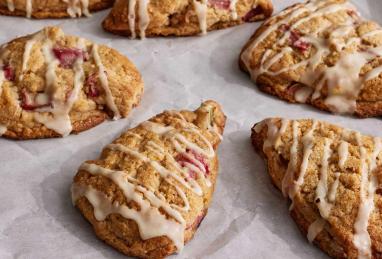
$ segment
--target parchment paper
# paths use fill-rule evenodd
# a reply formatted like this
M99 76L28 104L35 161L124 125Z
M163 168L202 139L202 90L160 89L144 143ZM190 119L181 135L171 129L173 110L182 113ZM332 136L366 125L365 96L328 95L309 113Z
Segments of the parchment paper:
M145 93L141 104L127 119L103 124L82 134L61 139L15 142L0 138L0 258L126 258L96 238L91 227L72 206L69 188L76 170L84 160L96 158L103 147L127 129L166 109L196 108L202 100L213 99L221 103L228 117L224 140L219 151L221 169L213 202L208 214L194 238L176 258L327 258L325 254L307 242L305 237L301 235L288 213L287 203L279 192L271 184L262 159L255 154L250 143L250 129L253 124L267 117L280 116L291 118L317 118L355 129L367 134L381 135L382 123L380 119L368 119L364 120L327 114L305 105L291 105L258 91L247 75L238 70L238 56L242 47L260 23L250 24L210 33L205 37L171 38L156 38L142 41L123 38L106 33L99 24L109 11L103 11L88 19L35 21L22 18L0 17L0 44L4 43L15 37L35 32L47 25L60 25L66 33L82 36L117 49L128 56L138 67L145 79ZM380 0L353 0L365 16L381 21L382 4ZM273 0L277 11L297 1Z

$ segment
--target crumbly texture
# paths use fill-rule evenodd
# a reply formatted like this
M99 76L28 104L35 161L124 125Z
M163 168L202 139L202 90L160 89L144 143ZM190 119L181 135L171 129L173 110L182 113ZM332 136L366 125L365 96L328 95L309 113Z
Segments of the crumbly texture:
M193 0L150 0L148 6L148 10L150 22L146 31L146 36L150 37L161 36L186 36L197 35L201 33L198 18L194 6ZM230 10L217 7L210 4L208 5L207 24L207 30L209 31L226 28L244 23L244 17L252 10L255 14L245 21L250 22L257 21L270 16L274 10L270 0L238 0L236 6L238 19L233 19ZM117 0L111 12L103 23L104 29L113 33L125 36L131 36L131 32L129 28L128 18L129 10L129 1L121 0ZM139 18L136 14L136 32L139 37ZM138 15L138 4L135 11ZM255 10L252 6L256 6Z
M59 18L67 18L71 16L67 13L68 3L63 2L63 0L51 0L47 1L43 0L32 0L33 11L32 12L31 17L36 19ZM26 16L26 0L13 0L15 8L15 10L11 11L8 9L7 0L0 0L0 15L17 16ZM90 12L100 11L108 8L112 6L115 0L89 0L89 6L88 8Z
M250 54L249 64L244 61L244 54L250 47L257 40L272 26L289 17L294 10L300 10L305 7L307 3L300 3L289 7L285 10L269 19L257 30L244 47L240 56L239 65L244 72L260 71L254 79L260 90L292 103L302 102L296 99L296 92L303 88L312 88L312 92L305 102L325 111L335 112L325 103L325 99L329 96L328 81L323 84L320 98L312 98L313 92L321 82L316 76L334 66L340 59L341 55L381 46L382 42L382 33L377 33L365 38L361 37L372 31L379 30L381 26L372 21L364 20L352 9L343 9L330 13L313 17L307 20L302 20L308 16L308 12L302 12L289 21L282 22L274 31L260 41ZM365 82L356 98L356 108L353 114L360 117L369 117L382 115L381 75ZM319 30L318 37L324 40L329 49L329 53L323 54L314 71L308 72L310 68L306 64L293 68L294 65L314 57L319 49L313 44L304 45L299 39ZM378 55L373 59L366 63L362 68L359 75L361 79L374 68L381 66L382 60ZM330 36L334 30L347 25L348 21L353 24L354 28L349 34ZM280 41L291 27L298 21L304 21L294 29L296 38L291 37L286 39L284 43ZM337 81L333 80L333 86L334 92L341 88L345 89L349 85L341 85L341 77ZM334 3L343 4L348 1L342 0L325 0L324 8ZM291 52L285 53L280 59L274 60L287 46L292 48ZM272 65L264 72L259 68L268 66L270 63ZM335 44L347 46L340 49L335 48ZM355 75L346 75L342 73L342 79ZM353 42L354 38L360 38L361 42ZM264 59L266 52L271 54ZM355 93L349 92L350 96Z
M50 98L55 98L67 103L69 94L73 93L75 72L73 67L65 67L60 64L55 68L56 79L54 92L47 94L47 69L46 58L43 52L43 46L46 42L45 38L36 40L32 47L26 69L22 72L23 61L26 44L34 35L16 39L4 45L0 51L3 63L11 69L12 78L4 79L0 96L0 125L4 125L8 128L3 137L15 139L29 139L57 137L62 135L36 121L35 115L47 113L38 109L40 107L26 107L26 96L36 96L43 93ZM87 56L82 65L84 72L83 85L79 92L76 100L70 110L69 114L73 129L71 133L79 133L102 123L105 119L114 117L106 104L106 94L100 85L99 70L92 54L93 43L84 39ZM115 50L103 45L99 45L98 52L105 69L109 87L116 106L122 117L126 117L133 108L138 105L143 91L143 82L141 76L134 65L124 56ZM65 35L58 27L47 27L40 33L47 35L53 46L68 51L70 57L70 50L77 48L79 37ZM90 88L97 93L89 94Z
M304 235L306 235L309 227L313 222L321 217L317 204L321 201L316 199L316 190L320 177L325 139L333 141L330 146L332 153L329 159L328 184L330 190L335 180L335 172L340 173L338 186L334 202L324 228L315 239L314 243L333 258L357 258L359 252L353 244L354 230L354 225L359 211L361 175L360 164L360 147L353 132L331 124L320 122L315 131L312 151L302 185L294 198L294 204L290 214ZM265 159L272 182L278 189L282 191L282 181L287 172L288 165L292 156L290 152L293 140L292 133L292 123L290 123L285 132L281 137L276 147L263 148L267 137L268 126L264 124L260 130L252 128L252 142L256 152ZM372 244L371 249L373 258L379 258L382 254L382 233L380 227L382 223L382 192L379 185L374 197L375 207L370 216L368 228ZM293 179L295 182L299 178L304 149L302 138L312 127L313 120L299 120L297 156L297 172L293 172ZM339 145L342 140L349 144L349 153L343 169L339 168ZM367 159L371 160L372 153L375 147L373 137L361 135L361 141L367 152ZM374 172L380 182L382 178L381 154L379 154L376 161L378 167ZM281 119L274 117L273 122L279 129L281 126Z
M106 147L98 160L90 161L86 163L96 164L109 169L123 171L137 180L138 184L161 194L168 203L184 206L183 201L175 190L174 185L183 190L190 204L190 209L181 213L186 222L185 243L191 240L207 212L211 200L218 174L218 159L216 155L208 161L210 170L207 177L213 185L208 188L202 179L196 179L203 191L203 195L199 196L176 181L172 181L172 186L162 179L155 169L137 158L118 151L111 150ZM116 213L108 215L105 220L99 221L95 218L93 208L86 197L81 197L74 203L87 220L93 225L95 233L99 238L126 255L142 258L163 258L176 252L176 248L171 240L165 236L157 237L142 241L139 231L138 226L134 220L127 219ZM147 146L147 142L152 141L162 147L173 157L179 155L171 142L139 125L135 128L129 130L113 142L139 151L168 169L172 167L165 157L161 157L151 151ZM221 141L215 132L208 130L210 124L214 124L217 131L222 135L226 119L219 105L212 101L206 101L195 111L179 111L186 120L199 128L203 136L209 140L215 151ZM107 195L113 202L137 209L137 205L133 201L128 201L116 184L108 178L100 175L93 175L81 169L74 178L74 183L83 186L89 186ZM185 133L179 115L173 112L165 112L150 119L150 121L167 126L171 126L181 131L188 140L196 144L203 146L200 138L196 134ZM143 138L137 138L135 134Z

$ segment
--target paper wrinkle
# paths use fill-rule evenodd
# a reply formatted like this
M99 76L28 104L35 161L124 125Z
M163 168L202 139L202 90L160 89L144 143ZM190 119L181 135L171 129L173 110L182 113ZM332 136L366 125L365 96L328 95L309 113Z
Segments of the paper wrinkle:
M128 119L112 122L106 122L89 131L62 139L54 139L30 141L11 141L0 138L0 175L1 179L0 212L0 258L121 258L127 258L96 238L91 227L72 206L69 188L76 171L82 162L97 158L104 147L126 130L164 110L173 109L196 109L202 100L213 99L221 103L228 118L223 142L219 150L220 172L212 204L206 217L192 241L187 244L182 254L169 257L183 259L210 258L328 258L325 254L307 242L290 217L287 202L271 183L263 159L256 155L250 142L250 131L254 123L268 117L311 118L320 119L358 130L365 134L379 135L382 122L378 118L361 121L357 118L336 116L315 109L309 106L288 104L275 98L260 92L246 74L239 70L238 57L241 49L260 23L249 24L210 33L205 37L161 38L143 40L131 40L107 33L100 27L100 23L109 11L95 13L90 19L62 20L29 20L22 18L0 17L0 42L4 43L15 37L31 33L47 25L60 25L67 33L80 36L117 49L128 56L141 72L145 83L145 92L141 103L130 115ZM382 22L380 0L356 0L356 4L364 15ZM275 9L279 10L297 1L274 0Z

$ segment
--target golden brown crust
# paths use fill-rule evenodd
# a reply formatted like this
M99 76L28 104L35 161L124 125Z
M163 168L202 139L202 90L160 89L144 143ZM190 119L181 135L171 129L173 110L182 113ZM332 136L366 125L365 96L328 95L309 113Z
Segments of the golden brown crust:
M209 172L207 177L213 185L209 188L201 178L196 179L203 191L202 197L197 195L177 182L169 184L160 177L153 167L147 165L137 158L106 147L103 151L100 160L85 162L114 170L123 171L137 180L141 186L162 194L170 204L175 204L180 207L184 205L179 195L174 188L174 184L183 190L190 204L190 209L181 213L186 222L185 225L184 242L191 240L207 212L213 194L218 172L218 161L216 155L208 161ZM141 258L163 258L176 252L177 248L169 237L165 236L154 237L146 240L141 238L138 224L133 220L125 218L117 213L110 214L103 220L97 220L94 215L94 207L85 196L80 196L75 202L76 206L87 220L93 225L95 233L98 237L124 254ZM199 129L202 135L210 141L215 151L220 143L220 137L215 132L223 133L226 119L219 105L212 101L205 101L197 111L164 112L150 119L150 121L162 125L171 126L181 130L184 119ZM166 159L162 160L153 153L148 152L147 143L152 141L163 147L176 159L182 153L177 153L171 143L148 130L144 126L140 125L126 132L112 144L121 144L130 148L134 148L169 169L172 164L167 164ZM80 169L74 179L74 184L78 186L87 186L106 194L112 201L137 209L139 205L126 196L111 178L93 174L84 169ZM203 144L198 137L183 133L189 140L198 145ZM211 130L210 125L214 125L215 130Z
M100 124L107 118L111 118L115 115L108 101L108 95L105 89L109 89L116 109L122 117L126 117L134 107L139 104L143 91L143 81L135 66L124 56L115 50L105 46L98 46L89 41L83 40L85 45L84 60L81 66L84 74L81 78L78 92L75 96L71 95L76 90L76 77L82 73L75 65L65 66L61 63L71 59L72 52L77 54L80 38L66 35L58 27L49 27L36 34L16 39L3 46L0 59L9 68L7 72L8 78L3 79L0 94L0 126L6 126L7 130L2 136L14 139L25 139L46 138L62 136L60 132L35 119L38 114L54 114L54 107L51 95L69 109L68 113L72 126L71 133L79 133ZM51 43L52 51L61 51L56 58L59 63L54 70L54 87L47 85L48 73L46 53L43 51L47 43ZM96 60L96 52L104 69L107 82L106 87L100 78L99 65ZM48 99L44 105L38 104L37 98L42 96ZM30 48L30 56L26 55L28 43ZM49 106L53 110L39 110ZM73 104L69 106L69 100L74 98ZM55 93L51 93L49 89L54 89ZM48 35L49 40L43 35Z
M151 0L148 8L150 19L150 23L146 31L146 36L150 37L161 36L189 36L201 34L198 18L194 10L193 0L179 0L175 1L169 0ZM265 0L255 1L251 0L238 0L237 7L238 19L233 19L230 14L229 10L222 10L209 6L208 11L207 31L222 29L241 24L245 22L243 18L247 13L251 11L253 5L256 1L257 9L256 14L246 20L248 22L258 21L270 16L273 11L273 6L270 0ZM104 29L118 35L127 36L131 36L128 21L128 1L121 0L117 0L111 12L102 23ZM136 32L139 36L139 29L137 25Z
M331 151L328 161L327 182L328 194L334 190L335 199L332 203L329 216L325 220L324 229L314 238L314 243L333 258L357 258L359 252L354 242L354 238L357 233L354 229L355 223L359 220L362 171L361 169L363 164L370 168L375 160L376 170L369 169L369 178L365 186L371 184L373 173L377 178L380 184L381 180L381 154L377 144L381 139L362 135L340 127L322 122L316 122L311 148L312 152L309 157L307 169L303 177L304 181L294 196L289 193L289 198L294 201L290 213L303 234L306 235L312 223L323 218L322 213L317 205L323 201L317 200L317 186L322 183L322 172L325 143L329 142ZM295 121L290 121L274 118L255 125L252 131L251 141L256 151L266 160L270 176L273 183L279 190L283 190L289 181L283 182L291 165L293 139L292 128ZM382 250L381 242L382 234L380 227L382 198L379 184L374 197L374 208L369 216L367 230L371 239L371 248L372 258L379 258ZM298 120L298 129L297 134L298 138L297 151L297 169L293 173L292 186L296 187L302 173L303 156L307 154L308 139L303 140L315 123L311 120ZM268 128L275 126L279 130L283 123L288 123L285 132L281 134L278 141L274 140L272 148L263 144L273 138L269 136ZM340 151L340 146L343 142L348 144L347 152ZM338 187L332 190L337 173L339 173L338 180ZM361 147L364 148L366 162L362 162ZM347 157L342 168L340 165L341 157ZM373 152L377 152L376 159ZM368 203L364 199L361 203Z
M257 85L261 91L278 97L291 103L306 103L314 106L321 110L337 113L351 113L360 117L372 117L382 115L382 103L380 91L380 76L364 82L358 94L358 89L353 90L357 95L354 100L356 104L354 108L344 111L340 111L327 102L328 98L335 94L339 94L352 84L337 85L341 79L327 74L329 69L340 63L341 57L368 49L380 46L382 34L375 33L363 38L367 34L381 29L379 25L370 21L361 21L358 15L349 4L344 8L329 12L324 16L314 17L293 28L291 35L282 43L283 38L297 21L302 21L307 12L290 20L286 20L294 10L301 10L306 7L308 3L298 3L287 8L282 12L269 19L259 28L245 45L240 55L239 66L245 72L251 74ZM363 66L359 74L360 80L366 77L369 72L381 65L381 59L377 55ZM325 49L328 44L328 52L323 52L321 61L314 69L305 65L297 67L291 67L303 61L315 59L316 51ZM298 100L296 93L301 89L312 89L306 100ZM343 5L348 1L342 0L324 0L324 6L335 5ZM354 31L347 34L340 30L354 22ZM356 72L350 74L344 68L344 72L338 72L338 77L344 77L357 76ZM320 96L312 97L315 92L323 82L319 80L325 80ZM324 43L309 43L316 39L324 39ZM316 36L310 33L320 29L324 30ZM273 59L284 50L285 54L277 60ZM255 49L248 56L248 52L254 44L257 44ZM360 60L354 57L351 63L355 65ZM344 35L332 36L336 30ZM359 44L354 43L357 37L361 39ZM268 28L274 28L272 33L268 34ZM291 46L291 52L286 51L287 46ZM342 44L349 44L341 50ZM265 58L267 50L271 54ZM352 21L345 25L347 20ZM331 26L325 28L330 22ZM269 35L260 40L264 35ZM352 94L347 93L343 96Z
M35 9L31 14L31 18L37 19L60 18L66 18L70 17L67 11L67 5L61 1L54 0L52 1L44 1L44 4L47 4L47 6L41 6L42 3L39 3L39 0L34 0L34 4L40 8L36 11ZM19 1L21 0L14 0L16 8L14 11L10 11L7 6L7 0L0 0L0 15L15 16L19 16L26 17L25 4L25 0ZM88 8L90 12L94 12L106 9L112 6L115 0L89 0L89 8Z

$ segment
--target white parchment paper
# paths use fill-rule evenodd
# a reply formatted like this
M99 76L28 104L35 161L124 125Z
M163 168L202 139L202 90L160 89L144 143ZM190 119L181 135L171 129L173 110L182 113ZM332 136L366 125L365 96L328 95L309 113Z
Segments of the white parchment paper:
M221 103L228 117L224 140L219 151L221 169L213 202L208 214L194 238L185 248L183 253L172 258L326 258L325 254L307 242L288 215L287 203L279 192L271 184L262 159L255 154L250 143L250 129L253 124L267 117L278 116L293 118L317 118L362 131L367 134L381 135L382 123L379 119L359 119L330 115L304 105L291 105L260 92L245 74L238 69L238 56L242 47L260 23L250 24L210 33L205 37L171 38L156 38L143 41L126 39L106 33L99 24L109 11L103 11L88 19L35 21L22 18L0 17L0 44L16 37L34 32L48 25L59 25L68 33L81 36L110 46L125 54L137 65L145 80L145 93L141 104L128 119L105 123L93 129L76 136L70 136L64 139L54 139L18 142L0 139L0 258L126 258L95 237L91 227L72 206L69 189L73 177L78 167L84 160L97 158L103 147L127 129L166 109L197 108L202 100L213 99ZM363 14L381 22L382 4L381 0L353 0ZM277 11L297 1L273 0Z

